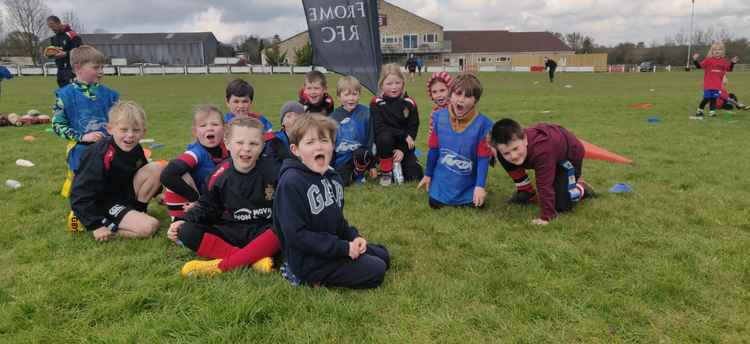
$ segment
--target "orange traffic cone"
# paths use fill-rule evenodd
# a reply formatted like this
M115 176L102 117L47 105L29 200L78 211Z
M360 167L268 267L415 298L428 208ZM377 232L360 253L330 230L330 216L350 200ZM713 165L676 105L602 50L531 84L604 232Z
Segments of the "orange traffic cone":
M585 151L584 159L600 160L624 164L632 164L633 160L624 157L606 150L602 148L590 143L580 139L579 140L583 143Z

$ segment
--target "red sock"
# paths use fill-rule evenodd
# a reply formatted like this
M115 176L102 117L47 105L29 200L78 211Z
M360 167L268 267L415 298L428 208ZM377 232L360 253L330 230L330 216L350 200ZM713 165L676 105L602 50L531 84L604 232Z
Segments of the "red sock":
M173 218L182 216L185 213L184 208L184 204L189 202L186 198L168 189L164 191L164 202L167 206L167 211L169 215Z
M196 253L202 257L218 259L223 259L228 257L240 250L238 248L233 246L214 234L205 233L202 238L200 245Z
M278 239L273 231L269 228L259 236L253 240L247 245L233 254L227 257L220 262L218 268L223 271L227 271L244 266L249 266L261 259L265 257L270 257L274 255L279 251L280 247Z
M380 166L381 172L386 173L388 173L392 171L393 167L393 159L392 157L390 158L380 158Z

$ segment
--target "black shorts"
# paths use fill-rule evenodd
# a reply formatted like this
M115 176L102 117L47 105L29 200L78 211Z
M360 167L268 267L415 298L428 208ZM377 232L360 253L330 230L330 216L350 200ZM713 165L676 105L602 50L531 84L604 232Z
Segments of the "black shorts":
M111 207L104 209L100 209L105 213L104 218L106 219L102 220L106 223L102 223L103 226L110 227L112 226L119 227L121 222L128 212L136 210L134 205L126 202L122 202L120 203L114 203Z

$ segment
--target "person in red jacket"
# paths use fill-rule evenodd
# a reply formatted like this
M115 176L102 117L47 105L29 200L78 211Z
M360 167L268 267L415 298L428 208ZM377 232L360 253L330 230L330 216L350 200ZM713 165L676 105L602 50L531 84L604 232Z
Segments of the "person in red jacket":
M510 175L512 171L530 169L535 171L536 182L541 213L539 218L532 220L535 225L546 225L561 212L572 210L573 206L584 197L594 197L593 190L581 179L583 158L585 152L583 144L578 140L574 134L562 127L554 124L540 123L527 128L522 128L518 123L511 119L501 119L494 124L491 133L491 141L498 153L498 159Z
M698 63L699 53L692 56L694 65L699 69L704 69L704 93L703 98L695 114L692 118L703 120L705 104L709 104L709 116L716 116L717 100L720 96L722 85L722 81L728 71L732 71L734 66L740 59L736 56L730 60L725 58L725 48L723 42L715 42L710 49L707 57L702 61Z
M727 88L728 79L724 76L722 87L720 91L720 96L717 100L717 108L725 110L734 110L735 108L739 110L750 110L750 106L747 105L740 102L735 94L728 91Z

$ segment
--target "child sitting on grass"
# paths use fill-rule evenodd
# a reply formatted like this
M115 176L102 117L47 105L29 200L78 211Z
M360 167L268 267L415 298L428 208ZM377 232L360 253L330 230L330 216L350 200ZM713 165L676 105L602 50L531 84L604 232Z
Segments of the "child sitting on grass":
M289 148L289 140L287 130L292 127L297 118L305 113L303 106L299 103L294 101L289 101L284 104L280 110L280 114L281 130L274 133L274 138L267 141L263 153L264 157L277 160L280 164L285 159L292 158L293 156Z
M742 110L749 110L750 106L746 105L739 101L737 97L734 93L730 93L727 89L728 80L726 76L725 76L722 83L722 87L720 91L720 96L717 100L717 108L725 110L735 110L733 109Z
M254 101L254 89L247 81L240 79L233 79L227 86L225 92L226 105L229 111L224 117L225 124L230 122L234 117L250 117L258 119L263 125L264 140L267 141L272 139L274 135L271 122L262 114L251 111Z
M196 205L171 224L167 234L169 239L194 251L201 257L214 258L207 261L196 260L186 263L181 270L181 276L211 276L240 267L252 265L255 270L261 272L270 272L272 265L272 256L278 252L279 246L276 236L271 230L273 198L277 182L278 166L275 161L268 159L259 159L264 145L262 123L256 119L247 117L237 117L228 124L225 136L225 142L232 158L219 165L208 180L206 193L201 195Z
M292 152L298 159L286 159L282 166L274 207L273 227L279 238L286 261L282 273L294 285L304 284L315 286L361 288L376 288L382 283L390 261L389 254L385 247L368 243L354 227L350 226L344 217L344 192L341 178L330 166L333 153L333 141L337 124L331 119L318 114L311 114L300 117L289 132Z
M164 201L168 208L169 215L173 218L181 216L190 208L204 190L207 178L213 171L217 164L228 158L229 154L224 144L224 126L222 115L216 107L211 105L200 105L195 109L193 117L192 134L196 141L187 146L187 150L167 165L161 175L161 183L167 188L164 193Z
M304 107L306 113L320 113L326 116L330 115L334 109L334 102L332 97L327 92L327 81L325 75L318 71L311 71L305 74L303 87L299 93L299 101Z
M468 206L483 207L486 195L485 187L491 152L487 140L494 123L476 109L483 90L480 81L472 74L460 74L452 84L450 91L450 103L447 109L438 110L432 113L428 147L427 165L425 173L417 188L424 186L429 193L429 204L432 209L447 205L454 206Z
M72 211L80 220L87 230L91 231L96 241L106 241L116 236L131 238L149 237L159 228L159 221L146 213L148 203L161 189L159 178L163 168L158 162L148 163L139 142L146 133L146 113L136 102L124 101L114 105L109 113L108 136L104 137L88 148L83 154L79 168L73 182L70 199Z
M593 190L581 178L584 153L584 146L573 133L558 125L542 123L524 129L518 123L511 119L503 119L498 121L493 125L491 135L492 143L498 153L498 159L512 177L515 170L525 175L525 169L534 169L541 211L540 217L531 221L537 225L546 225L561 212L570 211L573 206L586 197L594 197Z
M350 75L339 79L337 86L337 95L341 104L330 117L336 121L338 125L335 143L335 157L332 165L342 178L344 186L349 186L353 181L364 182L367 169L373 169L372 177L376 176L376 171L374 171L373 142L374 137L369 108L359 103L362 87L358 80Z
M383 65L379 81L380 95L372 98L370 109L374 127L375 139L381 172L380 185L389 186L393 181L394 162L401 165L405 182L419 180L423 177L423 171L415 155L415 141L419 126L419 117L416 102L405 93L405 78L399 65L394 64Z

